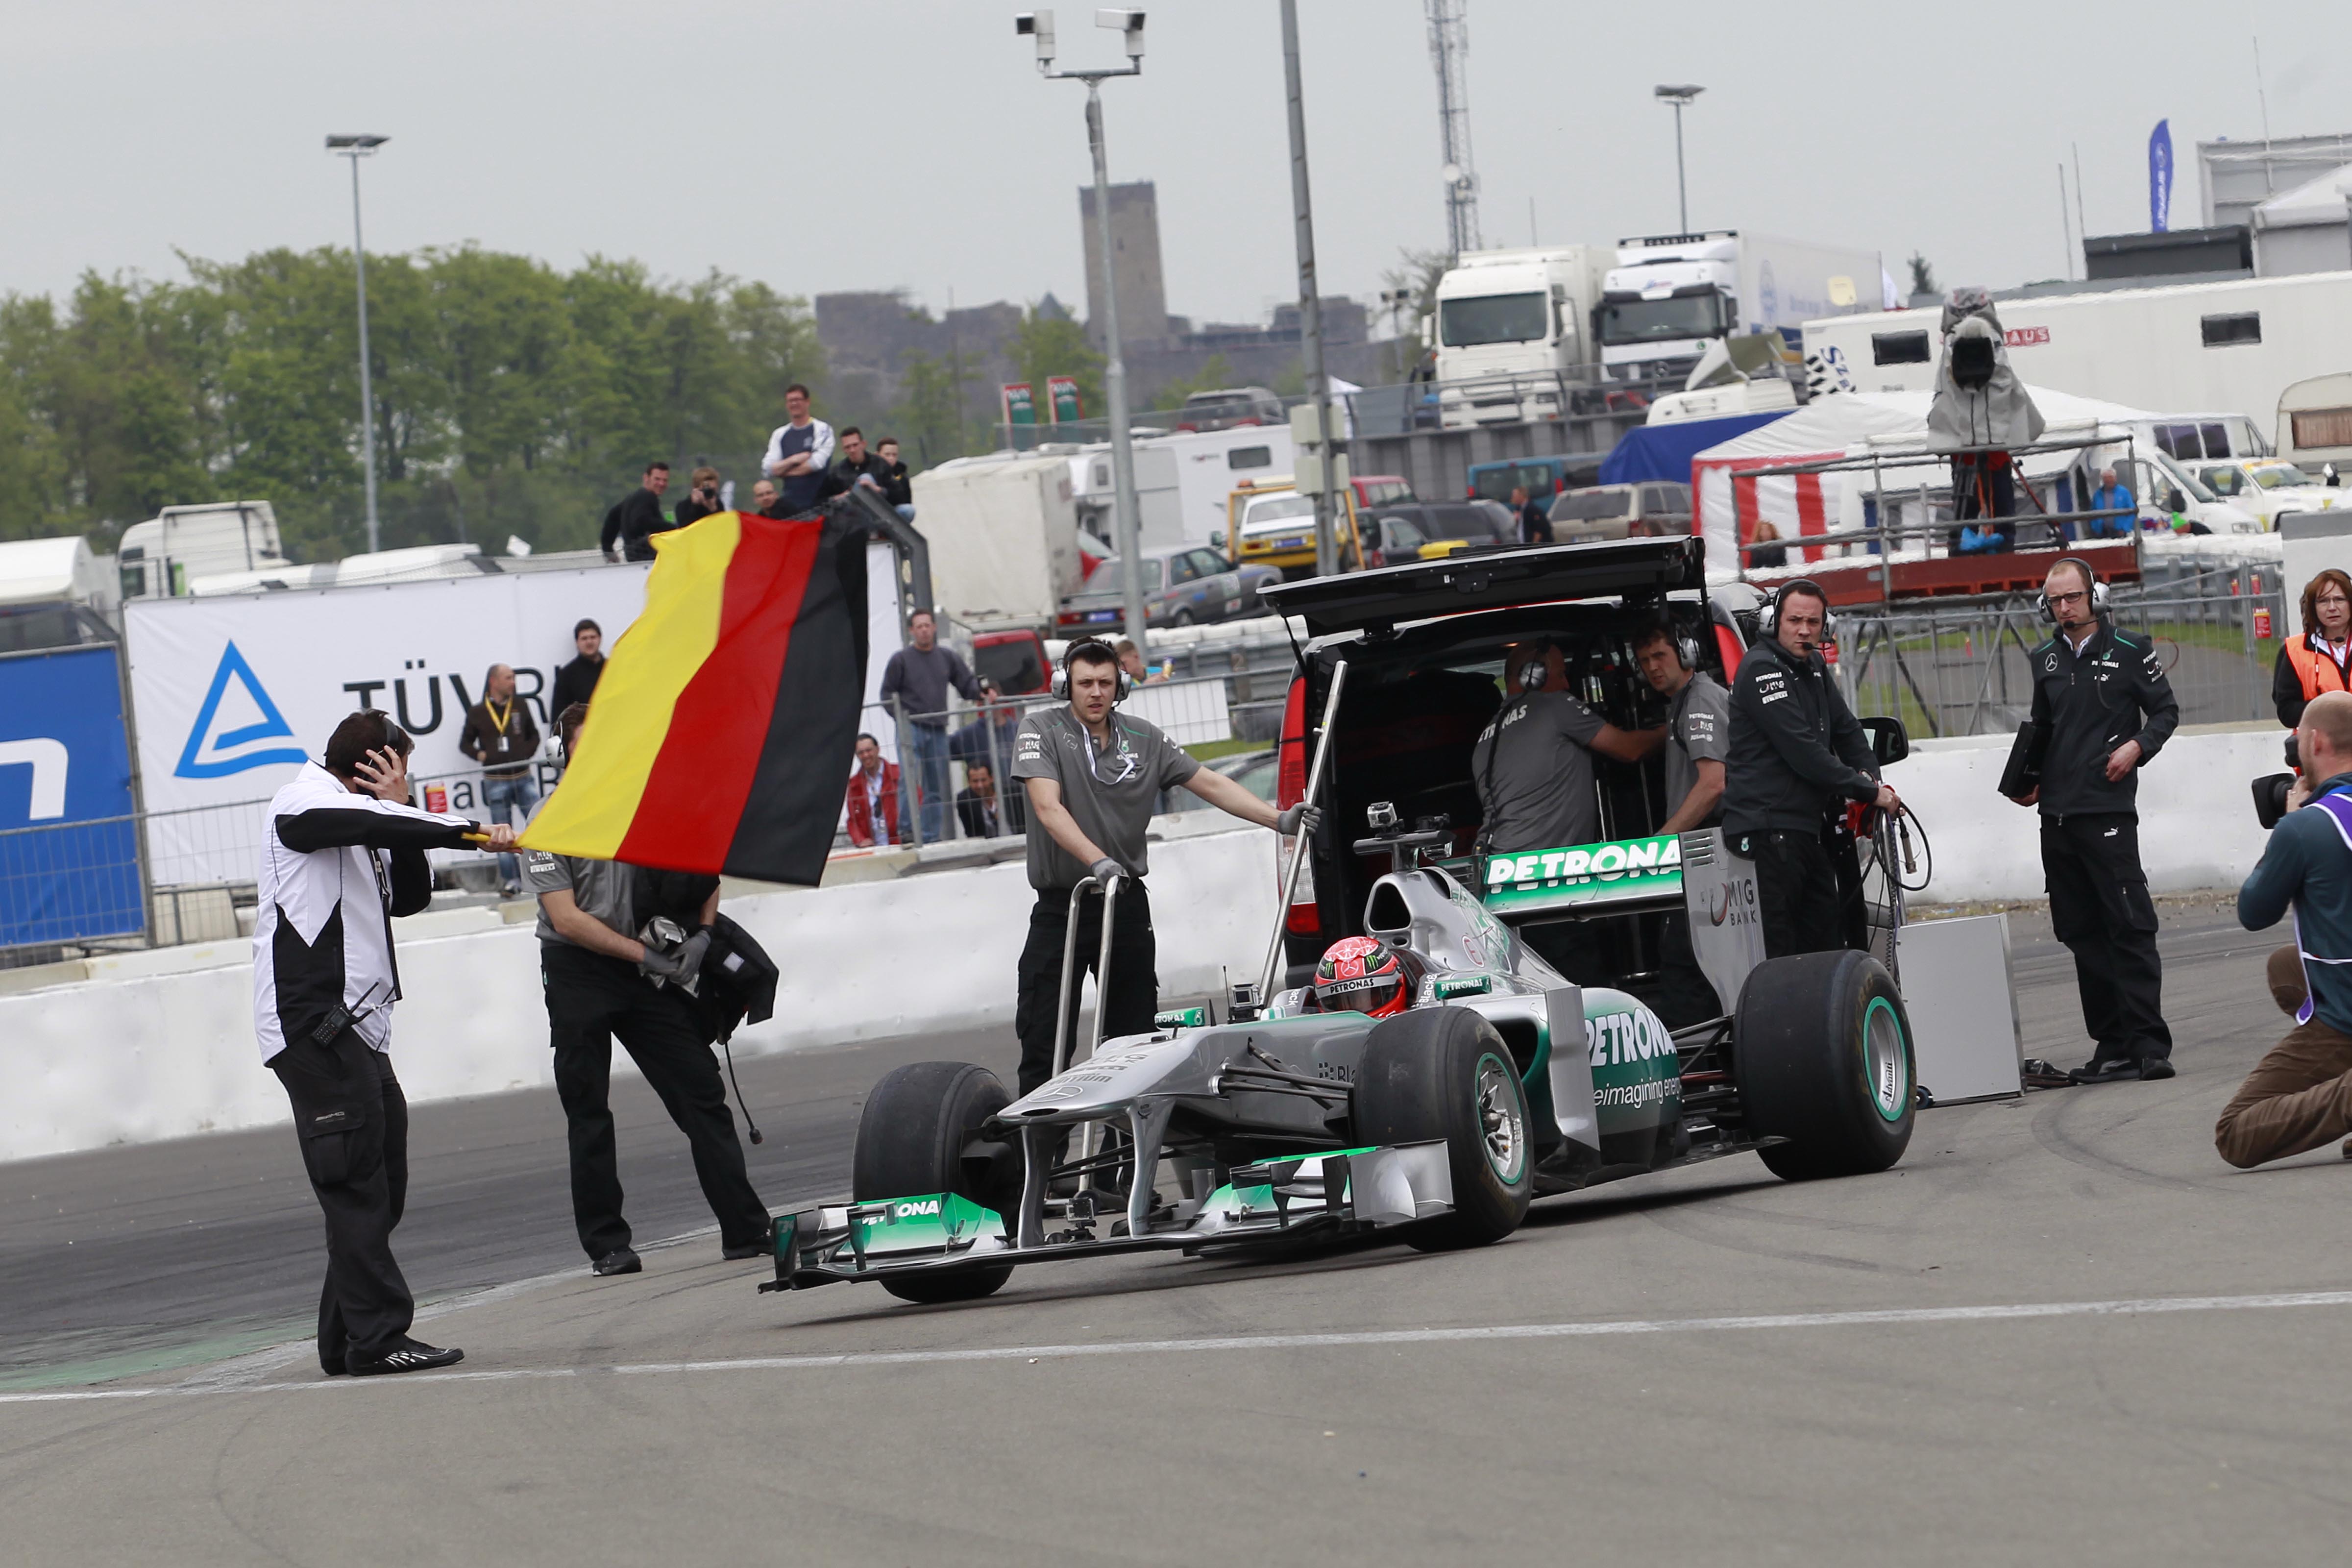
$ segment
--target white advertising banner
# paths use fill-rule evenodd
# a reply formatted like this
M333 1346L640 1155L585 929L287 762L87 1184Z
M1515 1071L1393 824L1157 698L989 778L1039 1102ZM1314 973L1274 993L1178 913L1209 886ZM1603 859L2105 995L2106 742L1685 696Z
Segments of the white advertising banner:
M647 566L640 563L245 595L134 601L124 607L133 722L145 810L153 815L266 800L322 747L340 719L363 705L390 711L416 740L410 771L420 779L448 778L448 809L466 813L477 806L476 765L457 749L467 709L481 699L485 672L498 662L515 668L518 691L545 738L551 729L547 705L556 668L574 657L573 626L583 617L599 622L607 651L642 609ZM195 854L229 837L198 811L180 826L164 817L152 825L150 852L161 869L179 848ZM168 879L251 880L253 845L236 844L234 854L203 853L220 867L188 867ZM541 760L541 792L553 785L554 763Z

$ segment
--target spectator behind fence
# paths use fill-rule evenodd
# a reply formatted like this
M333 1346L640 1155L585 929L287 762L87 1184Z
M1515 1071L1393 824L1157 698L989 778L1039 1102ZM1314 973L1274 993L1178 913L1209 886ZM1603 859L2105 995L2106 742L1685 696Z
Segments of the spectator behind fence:
M912 521L915 515L908 465L900 458L900 445L895 437L885 437L877 445L876 450L887 467L888 477L885 486L885 497L905 521Z
M669 481L669 464L656 459L646 467L640 487L606 511L600 537L601 547L609 560L638 562L653 560L650 535L669 530L673 524L661 510L660 500Z
M675 526L683 528L706 516L713 515L724 510L720 497L720 478L716 468L705 466L695 468L690 476L690 492L675 509Z
M950 799L948 722L950 689L977 703L982 696L974 676L952 649L937 646L936 618L929 609L917 609L909 618L910 645L893 653L885 668L879 698L900 720L900 755L912 763L911 785L919 803L921 843L936 842L945 836L947 808Z
M822 481L833 461L835 443L833 429L824 422L812 417L810 391L797 382L787 388L784 396L787 423L773 430L762 462L763 472L778 483L780 516L800 515L814 509L822 498Z
M1119 666L1135 686L1164 682L1170 678L1164 665L1156 670L1147 664L1138 645L1130 638L1120 638L1116 646Z
M1553 543L1554 537L1548 511L1531 500L1526 487L1515 487L1510 493L1510 508L1516 517L1523 544Z
M484 679L484 699L467 710L460 733L459 751L483 766L482 799L486 819L518 826L527 821L539 797L530 766L541 742L528 702L516 700L516 675L509 665L493 665ZM503 893L511 898L521 891L518 862L511 853L501 853L497 858Z
M1782 568L1788 564L1786 546L1773 542L1781 538L1778 528L1768 520L1760 518L1755 521L1750 536L1751 548L1747 556L1751 568Z
M845 798L845 826L853 845L867 847L901 843L904 838L900 808L901 781L899 766L884 760L877 740L871 733L860 733L854 743L856 765L848 780Z
M584 705L591 700L605 662L601 650L601 626L594 619L583 618L576 624L574 632L576 658L557 668L549 704L549 712L559 715L575 703Z
M2299 727L2306 705L2323 692L2352 689L2352 576L2332 566L2316 573L2304 589L2300 607L2300 632L2284 642L2273 667L2273 699L2281 723L2292 729Z
M751 489L751 510L761 516L776 517L780 496L778 489L773 481L763 478L756 481Z
M2303 771L2262 858L2238 894L2238 918L2248 930L2267 929L2293 908L2294 942L2271 954L2267 977L2273 998L2297 1023L2259 1062L2217 1120L2216 1150L2231 1165L2245 1168L2319 1147L2352 1132L2352 695L2334 690L2315 697L2305 710L2296 737Z
M982 677L979 679L983 710L971 721L952 731L948 748L951 761L968 763L977 761L992 763L1000 775L1011 758L1021 716L1018 706L1003 700L1000 687L992 678Z
M839 436L840 456L834 466L834 471L845 489L864 482L887 500L889 466L878 454L867 449L862 431L857 426L848 426Z
M2111 466L2102 469L2099 488L2091 495L2086 510L2121 510L2125 515L2085 520L2081 531L2083 539L2131 538L2137 531L2137 501L2133 492L2118 482L2116 470ZM2076 536L2072 524L2062 526L2062 531L2070 542Z
M995 784L995 771L986 760L974 760L966 765L966 787L957 795L956 808L966 837L989 838L1026 832L1026 822L1024 797L1019 792L1001 796Z

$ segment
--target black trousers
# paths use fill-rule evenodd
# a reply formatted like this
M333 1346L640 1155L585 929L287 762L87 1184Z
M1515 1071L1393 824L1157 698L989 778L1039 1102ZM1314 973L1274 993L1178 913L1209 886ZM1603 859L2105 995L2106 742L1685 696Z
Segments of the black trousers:
M413 1321L414 1299L389 1247L390 1235L403 1215L407 1183L407 1107L388 1057L371 1048L348 1027L325 1047L306 1040L291 1042L268 1062L289 1094L307 1173L324 1215L328 1264L319 1310L318 1352L323 1369L341 1372L351 1355L376 1358L400 1347Z
M2161 962L2156 941L2158 921L2137 852L2136 816L2126 812L2042 816L2041 842L2053 932L2074 953L2085 1028L2095 1042L2094 1060L2168 1058L2173 1042L2161 1013Z
M633 1232L624 1217L614 1121L608 1101L612 1039L617 1037L689 1143L698 1179L728 1247L756 1244L770 1234L770 1214L751 1184L718 1065L686 996L671 989L656 989L628 963L575 947L542 942L542 975L558 1092L567 1116L572 1205L579 1240L592 1260L630 1244Z
M1733 848L1754 860L1768 959L1840 949L1850 944L1846 904L1831 851L1820 834L1769 829L1739 836Z
M1018 963L1015 1026L1021 1047L1018 1092L1024 1096L1051 1078L1063 952L1070 922L1068 889L1040 889L1031 913L1028 936ZM1112 936L1111 972L1100 1005L1104 1037L1150 1031L1157 1010L1156 940L1147 892L1141 881L1126 878L1120 886ZM1090 891L1081 906L1077 921L1077 975L1093 971L1100 954L1102 899ZM1076 1024L1077 985L1074 984L1069 1020L1072 1056L1077 1052Z

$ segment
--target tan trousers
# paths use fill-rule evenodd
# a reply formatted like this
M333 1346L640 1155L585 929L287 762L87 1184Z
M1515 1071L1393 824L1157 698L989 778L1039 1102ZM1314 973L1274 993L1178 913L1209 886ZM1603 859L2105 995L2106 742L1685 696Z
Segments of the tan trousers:
M2352 1038L2315 1018L2294 1028L2262 1058L2221 1114L2215 1130L2216 1148L2226 1162L2242 1169L2311 1150L2352 1133ZM2273 998L2290 1016L2300 1010L2306 992L2295 950L2292 946L2276 950L2268 960L2267 977Z

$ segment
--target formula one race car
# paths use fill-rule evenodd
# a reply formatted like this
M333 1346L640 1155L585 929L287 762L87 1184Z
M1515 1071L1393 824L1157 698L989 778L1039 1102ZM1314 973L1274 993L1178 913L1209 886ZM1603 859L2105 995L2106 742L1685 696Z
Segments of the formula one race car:
M1864 952L1844 951L1761 962L1752 865L1724 853L1716 830L1476 860L1425 858L1453 838L1442 821L1402 827L1379 806L1357 852L1389 856L1362 914L1366 934L1337 942L1312 977L1258 1007L1254 985L1239 985L1223 1023L1196 1009L1162 1015L1154 1033L1109 1040L1017 1101L982 1067L940 1061L897 1068L868 1097L856 1141L853 1202L779 1217L772 1290L866 1279L908 1300L936 1302L989 1295L1023 1262L1149 1249L1212 1253L1386 1231L1423 1250L1483 1246L1512 1232L1533 1197L1751 1149L1789 1179L1880 1171L1900 1159L1912 1131L1915 1073L1908 1017L1888 971ZM1518 938L1517 921L1605 906L1613 913L1667 907L1692 912L1699 958L1734 1013L1672 1034L1648 1005L1622 991L1570 984Z

